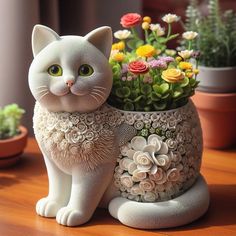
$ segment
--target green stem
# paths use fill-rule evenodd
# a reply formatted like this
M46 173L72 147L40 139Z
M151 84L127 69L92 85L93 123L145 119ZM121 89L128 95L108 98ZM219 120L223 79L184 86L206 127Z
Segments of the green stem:
M145 34L145 39L146 43L150 44L148 32L148 30L144 30Z
M133 35L135 39L139 39L138 35L134 27L132 27L130 28Z
M171 33L171 24L168 24L168 28L167 39L170 37Z
M125 46L123 50L124 54L126 54L126 47L125 40L122 40L122 42L123 42Z
M192 40L189 40L188 43L188 50L191 50L192 46Z
M153 31L152 32L153 36L154 36L156 41L158 41L158 37L156 33Z

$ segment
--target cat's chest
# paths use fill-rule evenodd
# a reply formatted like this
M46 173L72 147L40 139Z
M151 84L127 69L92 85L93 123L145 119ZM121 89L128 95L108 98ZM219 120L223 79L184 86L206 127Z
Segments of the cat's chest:
M36 138L40 145L44 146L48 155L59 165L72 165L76 163L85 162L84 160L93 158L95 160L86 164L88 168L94 168L98 160L105 160L109 152L112 153L114 148L115 137L114 132L115 128L121 124L121 116L119 112L105 105L94 112L81 114L77 113L57 112L50 112L36 103L35 108L33 122L34 120L34 129ZM92 157L96 155L97 157Z

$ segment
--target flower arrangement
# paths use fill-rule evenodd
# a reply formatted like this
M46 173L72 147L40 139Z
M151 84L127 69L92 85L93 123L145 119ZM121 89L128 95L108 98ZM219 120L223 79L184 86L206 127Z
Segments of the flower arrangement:
M182 106L187 103L189 97L193 95L198 83L196 79L198 73L197 64L199 54L192 50L193 40L197 37L197 33L191 31L185 32L182 36L188 45L187 50L179 51L167 48L168 41L178 38L179 34L172 34L172 23L179 21L179 17L173 14L167 14L162 19L167 25L167 31L159 24L154 24L149 16L142 17L136 13L129 13L122 16L120 23L125 29L114 32L114 37L120 41L113 44L110 58L110 62L113 72L113 86L111 94L108 100L108 103L120 109L132 111L157 111L173 109ZM135 26L141 25L144 35L144 40L139 35ZM189 61L194 58L196 67Z
M10 138L20 133L19 129L20 121L25 111L22 109L16 104L11 104L4 107L5 108L0 108L0 140Z
M202 14L198 8L199 2L198 0L190 0L190 3L186 11L186 19L185 30L193 30L198 32L199 36L193 46L194 49L201 51L201 55L199 59L199 63L204 66L211 67L223 67L236 66L236 13L232 10L228 10L222 13L220 9L219 2L218 0L209 0L208 7L208 13L206 16ZM185 45L185 41L181 44Z

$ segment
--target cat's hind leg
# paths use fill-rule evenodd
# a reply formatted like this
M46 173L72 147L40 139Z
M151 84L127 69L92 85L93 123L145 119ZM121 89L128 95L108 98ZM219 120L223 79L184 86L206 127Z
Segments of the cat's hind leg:
M152 203L145 203L132 201L128 199L120 197L115 198L110 202L109 207L109 211L112 216L117 219L122 223L129 226L136 228L145 229L156 229L174 227L186 224L191 222L195 220L201 216L207 211L209 204L209 193L207 185L203 177L199 176L198 180L196 182L189 190L178 197L172 200L160 202Z
M72 184L71 195L70 200L67 206L60 209L57 214L56 219L58 223L67 226L75 226L83 224L87 222L92 216L112 178L114 170L115 162L105 163L96 167L96 169L92 171L89 171L84 168L80 166L74 167L72 174Z
M48 196L41 199L37 202L36 207L36 211L38 215L46 217L55 217L59 209L66 205L68 205L67 204L69 200L71 189L71 176L63 172L54 164L52 160L50 160L44 153L44 158L47 170L49 182L49 191Z

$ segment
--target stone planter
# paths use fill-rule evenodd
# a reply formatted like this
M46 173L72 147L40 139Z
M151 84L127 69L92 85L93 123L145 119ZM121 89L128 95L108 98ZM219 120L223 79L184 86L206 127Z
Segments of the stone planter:
M236 119L236 93L209 93L197 91L192 99L198 110L199 115L201 122L203 133L204 146L210 148L214 148L221 149L228 148L236 143L236 125L235 127Z
M112 216L118 219L123 223L133 227L142 228L155 228L174 227L188 223L200 217L207 210L209 202L208 190L204 189L201 196L190 197L189 193L200 179L200 172L202 153L202 132L197 112L191 101L184 106L174 110L155 112L137 112L121 111L124 122L134 127L137 132L136 136L129 142L120 148L121 154L115 169L114 180L115 186L118 190L120 194L120 198L112 200L109 206L109 210ZM143 203L144 212L137 210L135 221L129 213L129 202L130 204L130 211L134 211L134 203L132 207L134 201ZM182 205L183 198L189 203L183 212L180 213ZM138 222L138 218L143 219L146 213L147 221L150 220L151 222ZM173 199L180 204L178 209L178 204L172 207ZM151 208L149 214L147 214L147 207ZM164 207L165 203L167 207Z
M234 93L236 90L235 75L236 77L236 67L223 67L217 68L209 67L199 66L199 73L198 78L200 81L199 85L197 89L198 91L212 93Z
M0 168L7 167L12 165L16 163L19 159L21 154L26 146L27 142L27 140L28 132L26 128L22 126L20 126L20 134L11 138L3 140L0 140Z

